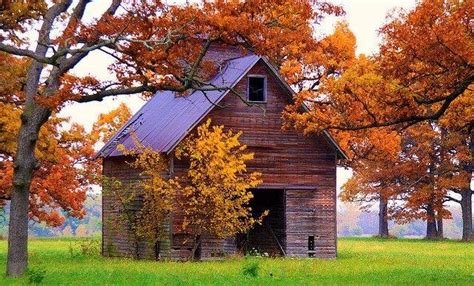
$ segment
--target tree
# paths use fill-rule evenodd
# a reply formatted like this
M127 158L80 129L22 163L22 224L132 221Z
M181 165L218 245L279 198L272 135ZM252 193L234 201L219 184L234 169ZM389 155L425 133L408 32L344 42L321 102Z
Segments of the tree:
M94 127L92 134L88 134L83 127L77 124L73 124L66 128L70 119L60 118L53 114L50 119L40 130L36 150L36 154L41 166L33 173L29 204L29 220L55 227L62 225L67 216L83 218L85 214L83 207L90 185L97 182L95 175L100 172L100 164L92 160L94 153L93 145L107 134L116 131L131 113L125 105L121 105L118 109L100 116ZM1 71L2 77L2 83L0 94L0 127L0 174L0 204L4 204L11 197L13 174L13 161L16 151L16 136L20 127L20 115L24 107L24 95L21 89L25 79L26 62L5 54L1 54L3 58Z
M182 231L192 235L193 245L190 259L195 259L197 250L200 246L202 236L206 235L222 239L234 236L239 233L245 233L261 219L253 217L249 203L253 196L249 189L255 187L262 181L258 178L262 175L256 172L250 173L246 170L246 161L253 159L253 153L245 152L246 146L240 144L239 139L241 132L235 134L231 131L225 132L223 126L211 126L210 119L197 128L196 134L188 136L177 148L175 154L177 159L189 162L189 167L186 174L180 177L172 175L169 178L168 159L162 154L136 141L134 150L126 150L120 147L123 153L134 158L130 165L135 168L142 170L141 174L144 178L139 186L143 191L143 205L135 218L135 230L138 236L147 240L155 250L155 257L158 258L160 240L168 239L170 214L174 211L183 218L183 223L180 227Z
M184 93L187 89L204 90L227 89L221 86L209 86L205 81L217 68L204 57L211 44L218 41L269 56L276 61L285 59L296 58L299 53L298 48L314 40L312 24L328 14L342 14L341 8L322 1L283 1L261 0L257 2L227 1L204 2L199 5L173 6L157 1L130 1L112 0L105 12L87 24L82 20L90 0L37 1L3 2L0 7L0 51L31 59L24 87L25 101L17 143L11 205L10 230L8 252L7 275L22 275L27 267L27 229L29 192L34 171L41 165L35 156L39 130L50 118L54 110L58 110L67 102L91 102L115 95L142 93L149 96L158 90L171 90ZM100 81L92 76L78 77L70 71L93 51L104 52L116 61L109 68L117 76L115 81ZM22 32L33 26L39 27L35 35L37 40L30 45Z
M195 258L196 251L200 245L202 236L206 235L223 239L233 236L239 233L246 233L262 218L253 218L249 203L253 196L249 189L255 187L262 182L260 178L261 174L256 172L248 173L246 167L246 161L253 160L253 153L245 152L246 145L241 145L238 139L242 133L224 132L224 126L216 126L210 127L210 120L198 127L196 136L191 136L178 146L176 153L177 159L189 159L189 168L182 184L182 189L179 196L179 203L184 214L183 229L193 234L194 243L191 258Z
M401 150L401 136L396 132L391 132L387 130L378 130L378 132L371 132L370 136L352 138L352 137L339 138L345 149L350 150L352 161L345 163L352 168L353 176L343 186L343 191L340 195L341 200L345 201L362 203L362 209L368 209L375 202L379 202L379 225L378 236L382 238L389 237L388 221L390 217L389 203L399 192L395 176L399 173L398 168Z
M304 85L305 88L298 93L294 105L288 107L284 116L288 121L287 125L293 125L308 133L332 130L337 137L370 137L376 130L369 131L368 129L386 127L393 130L403 130L419 123L435 121L449 132L460 132L470 139L470 158L464 161L463 167L470 174L473 170L474 144L472 137L474 119L472 113L472 85L474 77L472 50L473 42L471 22L474 6L471 1L445 0L427 1L420 1L412 11L401 10L391 16L390 21L379 30L383 39L379 53L371 57L360 56L354 60L350 66L341 68L337 74L327 76L321 72L314 85ZM471 179L468 175L462 193L463 207L472 209L472 191L467 187ZM466 211L465 234L462 239L468 239L471 235L467 234L472 220L472 214L469 219ZM311 70L312 64L308 62L309 67L303 65L301 71ZM301 104L306 104L307 108L301 108ZM351 131L349 135L343 131Z
M339 130L358 130L373 127L380 127L400 124L405 126L428 120L437 120L447 113L457 102L466 100L471 92L469 86L473 83L472 48L473 43L470 20L474 8L472 2L453 0L438 0L434 1L421 1L413 11L400 10L399 13L393 15L390 21L379 30L383 39L379 53L370 59L371 63L363 56L358 59L355 67L344 70L349 74L362 68L366 69L365 75L372 75L382 84L376 96L369 91L374 91L373 81L367 82L366 90L359 82L359 88L354 88L349 84L342 85L338 78L330 77L322 77L319 83L324 89L308 89L298 95L299 99L293 108L289 109L289 117L298 115L298 106L306 100L312 102L314 106L305 118L306 122L293 117L298 123L314 130L328 129ZM351 101L351 107L357 108L358 113L351 116L342 104L347 101ZM468 127L472 125L472 117L458 118L462 123L458 127ZM334 118L330 122L327 118L329 114ZM337 92L332 92L334 87Z
M385 135L381 145L373 145L369 156L358 160L352 164L354 175L344 187L344 191L341 195L343 199L364 202L376 200L382 195L393 202L386 210L388 216L402 223L406 223L418 218L427 221L427 238L442 238L443 219L452 217L445 205L446 201L462 202L457 198L453 198L453 193L461 194L466 187L466 181L471 175L464 168L464 162L469 156L468 142L463 134L447 131L437 124L420 124L395 134L400 137L398 152L383 152L381 147L388 151L387 146L392 140Z
M132 114L130 109L125 103L121 103L117 108L109 112L104 114L100 114L96 121L93 125L92 129L91 134L92 139L96 142L106 142L128 121Z
M76 124L67 129L63 126L69 121L52 114L51 120L40 129L36 155L42 166L36 170L32 179L33 184L30 191L29 208L29 219L38 222L44 222L50 226L58 226L62 224L66 216L83 217L84 213L82 208L88 186L93 180L91 174L97 171L98 165L89 161L94 152L91 141L82 127ZM11 196L14 165L13 161L16 151L16 136L20 127L20 115L23 110L24 95L22 91L22 85L24 84L27 62L5 54L1 54L2 60L2 68L0 72L2 79L2 85L0 89L0 186L0 204L4 204ZM59 180L63 184L56 184Z
M167 158L163 154L143 145L134 137L135 148L131 150L126 150L122 144L118 146L124 155L134 158L129 164L135 168L141 170L140 174L144 179L134 187L140 190L129 190L128 200L122 197L128 193L122 189L117 190L123 194L118 194L114 195L123 206L127 201L132 201L137 199L137 197L142 198L143 204L138 212L134 211L126 217L126 223L132 226L130 229L136 237L135 240L139 238L143 238L151 245L154 252L155 259L158 260L160 252L160 241L168 239L168 232L172 231L170 227L170 217L174 208L176 208L175 201L181 187L177 179L170 176L169 164ZM126 207L122 206L123 212L127 212ZM138 253L134 256L138 258Z

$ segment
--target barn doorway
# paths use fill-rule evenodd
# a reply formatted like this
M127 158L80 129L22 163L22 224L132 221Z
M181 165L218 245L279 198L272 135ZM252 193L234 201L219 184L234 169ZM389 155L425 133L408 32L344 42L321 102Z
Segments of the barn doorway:
M262 254L267 254L270 256L285 256L285 203L284 190L280 189L253 189L252 192L254 197L250 203L253 215L256 217L260 216L265 210L269 211L268 215L263 219L262 225L257 225L248 233L244 239L244 251L248 254L255 252Z

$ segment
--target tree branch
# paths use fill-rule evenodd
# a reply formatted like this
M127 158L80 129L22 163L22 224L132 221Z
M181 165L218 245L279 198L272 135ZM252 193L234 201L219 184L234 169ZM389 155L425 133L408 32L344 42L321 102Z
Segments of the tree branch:
M7 45L3 43L0 43L0 51L19 56L25 56L33 59L38 62L48 64L53 64L54 62L48 57L41 56L30 50L18 48L13 46Z
M435 112L430 114L424 115L413 115L383 122L373 122L368 124L357 126L345 126L339 125L329 126L325 129L343 130L350 131L354 131L372 128L384 127L402 124L406 122L409 126L425 120L436 120L443 116L453 101L458 97L463 94L466 89L474 82L474 76L470 76L461 83L452 93L445 97L444 101L440 108Z
M461 203L461 200L456 199L448 195L446 197L445 195L446 201L455 201L453 202Z
M103 90L93 94L83 96L78 99L74 100L75 101L79 103L89 102L94 101L101 101L105 98L107 97L119 95L134 94L149 91L147 92L152 92L155 90L150 86L144 83L144 85L133 87L116 88L112 89Z

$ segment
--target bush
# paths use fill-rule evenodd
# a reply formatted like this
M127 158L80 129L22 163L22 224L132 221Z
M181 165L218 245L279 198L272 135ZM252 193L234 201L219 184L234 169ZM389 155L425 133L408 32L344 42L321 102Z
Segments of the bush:
M28 269L27 274L29 283L37 285L42 283L43 279L45 278L46 270L41 268L37 269Z
M243 268L243 274L247 276L256 277L258 276L259 268L259 263L256 261L250 261L252 262L248 262Z
M76 257L80 255L83 256L95 256L100 254L100 241L99 241L95 239L85 239L77 242L73 245L72 242L69 246L69 252L71 256L72 257Z

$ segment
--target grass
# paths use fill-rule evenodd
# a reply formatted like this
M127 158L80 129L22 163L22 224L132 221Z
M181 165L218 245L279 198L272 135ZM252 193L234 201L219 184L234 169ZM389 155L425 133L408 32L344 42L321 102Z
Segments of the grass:
M42 284L47 285L214 285L345 285L366 285L370 284L381 285L474 285L474 244L451 241L431 241L405 239L391 240L384 240L369 238L344 238L339 240L338 251L339 257L335 260L303 259L237 258L222 261L189 263L142 261L104 258L97 255L71 256L69 246L77 244L77 240L67 239L47 239L31 240L29 245L30 257L30 273L43 275ZM29 283L28 276L15 279L0 276L0 285L24 285ZM6 250L6 241L0 241L0 268L5 270Z

